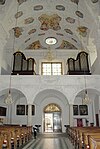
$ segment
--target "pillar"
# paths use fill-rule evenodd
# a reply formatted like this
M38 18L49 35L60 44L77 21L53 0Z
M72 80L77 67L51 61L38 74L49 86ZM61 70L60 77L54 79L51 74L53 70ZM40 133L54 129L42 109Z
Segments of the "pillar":
M72 126L73 126L73 104L70 104L69 107L69 125Z
M30 104L28 104L28 109L27 122L27 126L32 126L32 105Z

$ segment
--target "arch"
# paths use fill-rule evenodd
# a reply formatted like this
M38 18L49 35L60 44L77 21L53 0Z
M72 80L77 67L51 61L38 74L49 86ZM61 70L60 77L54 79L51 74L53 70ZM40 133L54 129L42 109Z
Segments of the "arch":
M49 97L55 97L59 99L65 104L65 103L68 104L69 104L67 97L61 92L57 90L53 89L46 89L44 90L39 92L36 96L34 100L34 104L38 104L37 105L39 104L44 100Z

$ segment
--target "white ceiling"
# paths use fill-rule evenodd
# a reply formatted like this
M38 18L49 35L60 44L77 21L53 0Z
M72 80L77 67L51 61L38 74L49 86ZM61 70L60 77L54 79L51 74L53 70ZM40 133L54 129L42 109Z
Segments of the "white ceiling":
M10 49L12 45L13 45L15 49L16 50L21 49L21 51L29 50L36 50L47 49L48 45L45 43L45 39L49 37L55 37L57 40L57 44L50 46L54 49L60 50L63 49L68 50L66 49L75 50L80 49L83 47L87 47L88 41L88 39L93 29L93 25L97 23L98 14L99 10L99 0L6 0L4 5L0 5L0 17L1 23L4 29L8 34L6 48ZM15 37L13 34L17 31ZM13 28L18 27L17 30ZM81 28L80 30L77 28ZM14 45L13 44L13 42L15 42Z

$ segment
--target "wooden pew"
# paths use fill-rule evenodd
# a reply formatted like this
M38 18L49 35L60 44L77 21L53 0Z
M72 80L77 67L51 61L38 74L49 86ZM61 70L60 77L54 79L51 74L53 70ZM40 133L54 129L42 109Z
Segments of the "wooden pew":
M97 136L89 136L89 149L100 149L100 134L99 136L95 135Z
M2 148L4 142L4 146L7 145L7 149L11 149L13 146L15 149L17 148L29 141L32 137L32 126L23 127L19 126L0 126L0 149Z

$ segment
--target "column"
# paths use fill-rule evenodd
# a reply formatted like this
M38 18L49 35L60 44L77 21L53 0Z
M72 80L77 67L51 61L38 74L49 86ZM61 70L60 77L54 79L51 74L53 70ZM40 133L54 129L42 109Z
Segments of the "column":
M69 122L70 126L73 126L73 104L70 104L69 107Z
M27 126L31 126L32 124L32 105L30 104L28 104L28 109L27 122Z

